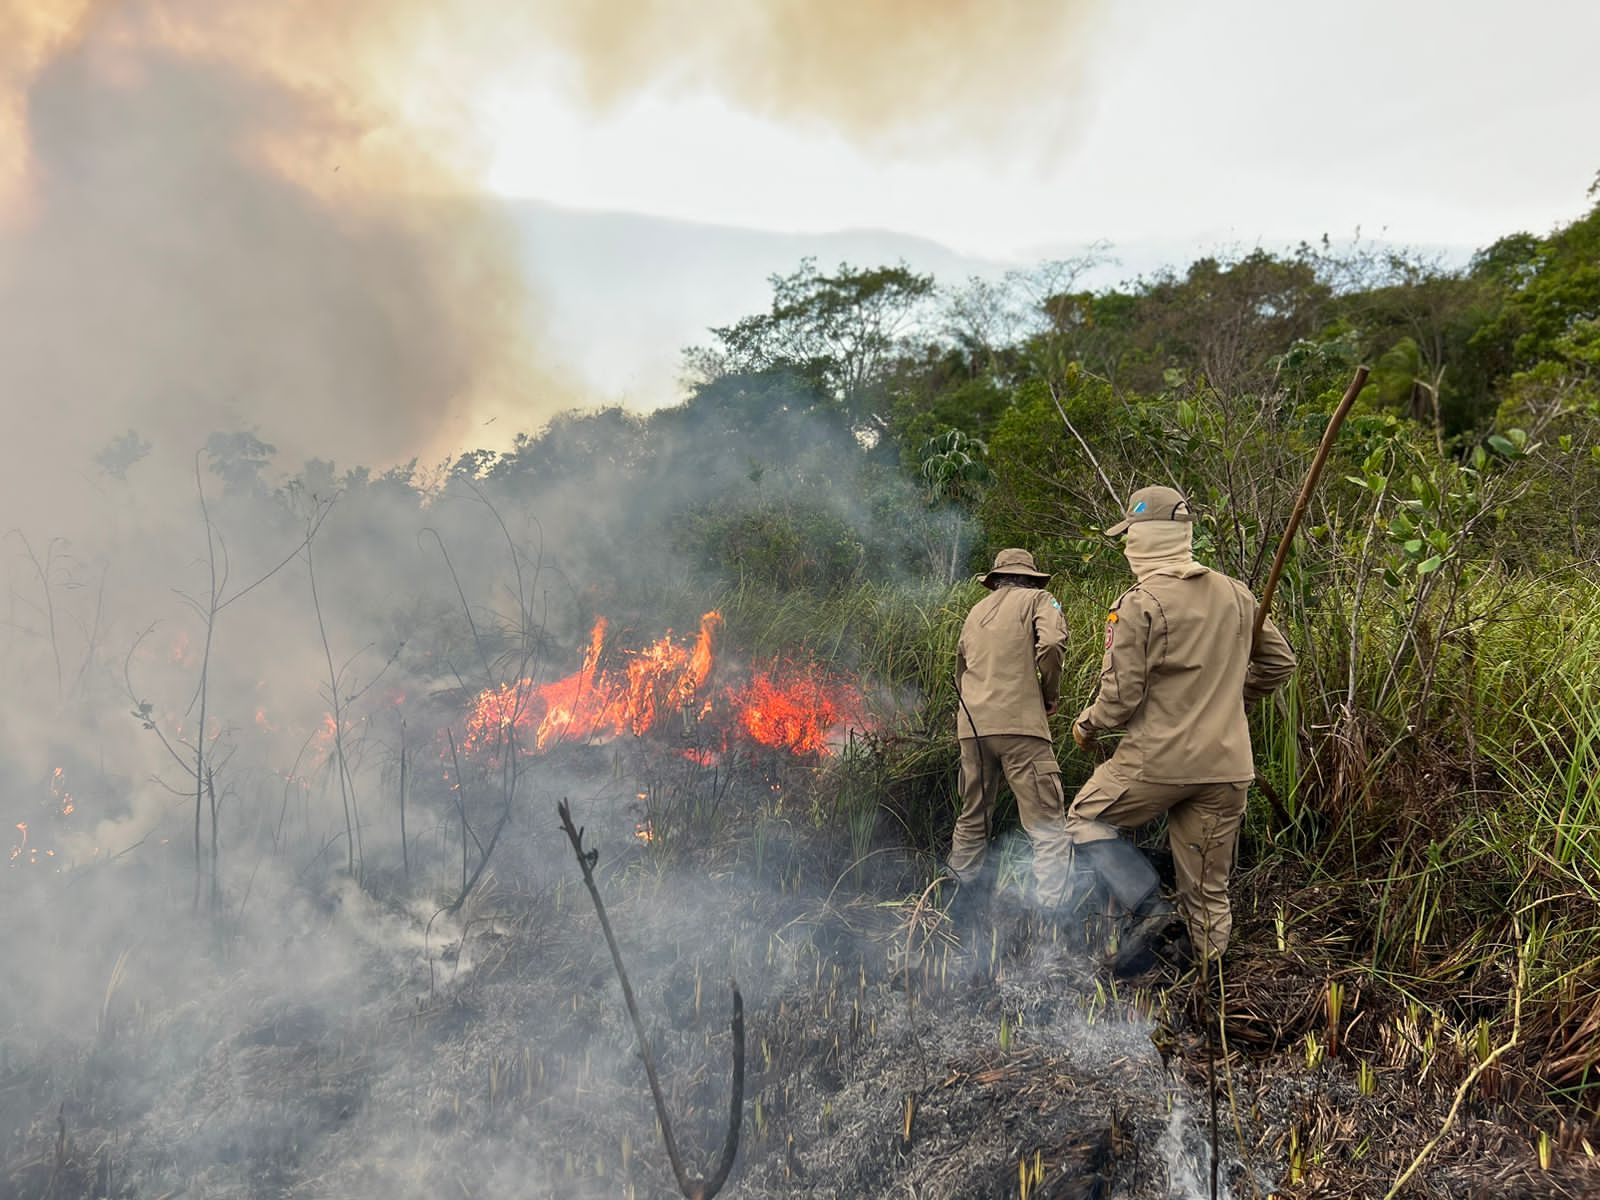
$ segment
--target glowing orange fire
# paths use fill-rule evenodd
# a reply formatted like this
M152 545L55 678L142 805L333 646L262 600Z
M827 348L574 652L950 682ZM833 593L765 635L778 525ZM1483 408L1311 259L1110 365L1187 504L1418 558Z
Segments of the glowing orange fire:
M75 801L70 791L65 790L63 781L64 771L60 766L54 768L50 787L51 793L59 802L61 816L69 816L76 811Z
M619 669L601 666L608 624L604 617L596 621L578 672L542 686L527 678L481 693L467 722L466 748L474 749L502 739L512 730L532 732L534 748L542 750L559 741L603 741L625 733L646 734L664 714L691 706L707 681L713 665L713 641L722 619L718 612L703 615L698 636L691 647L673 641L670 634L639 650L626 653L626 663Z
M738 723L744 733L759 744L800 754L821 754L830 751L830 734L847 724L860 722L862 715L859 693L847 685L829 681L810 671L788 664L766 672L757 672L745 687L731 694Z
M646 735L676 713L695 722L719 719L727 734L798 754L827 753L830 732L862 717L860 694L847 684L827 680L818 670L791 664L756 673L747 683L713 692L708 685L715 661L715 642L723 620L716 611L703 615L697 637L690 644L674 640L671 633L637 650L623 651L620 666L603 665L608 625L604 617L596 621L577 672L545 685L524 679L480 692L468 717L463 745L467 750L492 749L507 742L514 731L531 739L531 750L539 751L561 742L602 742L625 734ZM702 748L685 752L706 766L716 761L719 751Z

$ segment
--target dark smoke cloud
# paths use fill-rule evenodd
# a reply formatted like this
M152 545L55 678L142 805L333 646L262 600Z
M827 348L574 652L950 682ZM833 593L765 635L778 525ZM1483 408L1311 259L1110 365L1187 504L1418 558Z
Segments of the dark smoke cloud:
M376 5L343 6L323 19L311 5L131 3L5 19L24 33L0 63L0 146L0 292L0 389L9 416L1 499L10 524L60 526L99 477L94 458L112 439L133 428L151 447L151 462L129 477L171 475L214 431L254 431L292 465L313 455L382 464L459 445L485 416L553 396L534 371L526 346L533 324L509 235L469 192L454 153L469 143L407 120L385 56L401 63L405 25Z
M606 105L653 86L678 91L715 90L736 106L780 120L826 125L858 139L898 142L934 137L995 142L1029 114L1032 97L1076 92L1088 44L1105 7L1099 0L768 0L757 3L656 0L630 5L589 4L578 0L548 0L536 9L558 39L576 54L590 97Z
M60 0L0 6L0 380L12 453L0 473L0 508L14 525L49 510L57 533L103 480L97 454L132 428L151 455L134 477L186 478L182 465L214 430L257 432L290 468L313 456L380 465L504 440L571 402L527 348L534 322L509 233L470 184L479 149L470 118L477 83L553 46L573 60L590 101L606 106L647 90L714 91L747 110L876 142L937 136L989 143L1028 113L1028 95L1073 88L1100 9L1097 0L916 3L910 0L778 0L757 4L659 0L622 6L545 0L514 12L479 1L250 4L239 0Z

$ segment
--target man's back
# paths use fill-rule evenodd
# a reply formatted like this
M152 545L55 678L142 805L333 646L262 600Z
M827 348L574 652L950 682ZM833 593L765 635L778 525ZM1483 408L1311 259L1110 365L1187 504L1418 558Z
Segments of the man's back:
M958 647L957 682L961 697L958 712L958 736L964 738L1011 734L1050 738L1044 704L1058 693L1061 657L1067 637L1059 606L1049 592L1037 587L1001 586L973 607L965 620Z
M1185 567L1152 573L1122 596L1111 613L1099 695L1089 711L1090 724L1100 729L1126 728L1127 732L1111 760L1119 772L1131 778L1168 783L1238 782L1252 778L1254 771L1245 707L1247 702L1267 694L1292 672L1295 658L1279 631L1268 621L1257 646L1250 644L1257 603L1247 587L1230 577L1192 563Z

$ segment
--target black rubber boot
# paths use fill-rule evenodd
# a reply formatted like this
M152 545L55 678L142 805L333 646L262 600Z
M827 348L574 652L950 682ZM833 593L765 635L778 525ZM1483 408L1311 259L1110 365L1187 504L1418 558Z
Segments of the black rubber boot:
M975 877L965 881L952 874L947 875L947 885L954 888L954 894L945 910L945 914L955 927L958 934L965 939L972 930L983 924L988 916L993 896L993 872L986 867Z
M1160 946L1181 922L1175 907L1160 896L1158 874L1142 853L1130 842L1120 837L1088 843L1077 847L1077 851L1105 889L1128 916L1117 940L1118 949L1110 961L1111 970L1118 975L1139 974L1154 965L1156 947Z
M1122 976L1140 974L1157 964L1158 952L1169 945L1174 935L1181 933L1182 919L1172 904L1157 896L1146 902L1141 911L1134 914L1132 923L1119 940L1118 950L1110 963L1113 973Z
M1160 880L1155 870L1146 858L1131 842L1119 837L1081 844L1074 848L1084 865L1093 872L1125 912L1139 916L1158 895Z

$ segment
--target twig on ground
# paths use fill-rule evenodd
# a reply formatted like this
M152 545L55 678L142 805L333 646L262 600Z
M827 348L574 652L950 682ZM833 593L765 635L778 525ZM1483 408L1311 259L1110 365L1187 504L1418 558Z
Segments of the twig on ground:
M1480 1076L1518 1044L1521 1030L1522 1000L1526 977L1526 957L1523 946L1519 944L1517 973L1513 987L1513 1028L1509 1039L1488 1053L1462 1081L1457 1090L1452 1103L1438 1131L1419 1151L1411 1163L1398 1177L1382 1199L1391 1200L1396 1196L1443 1140L1453 1126L1465 1099Z

